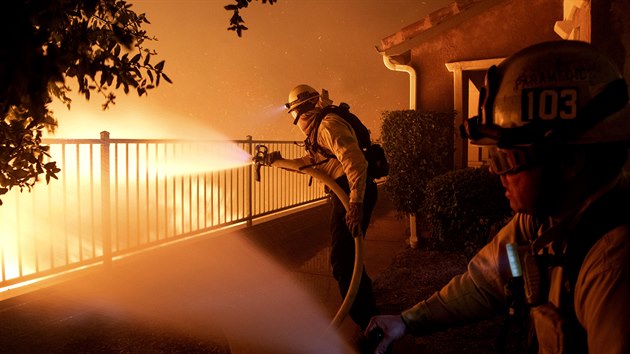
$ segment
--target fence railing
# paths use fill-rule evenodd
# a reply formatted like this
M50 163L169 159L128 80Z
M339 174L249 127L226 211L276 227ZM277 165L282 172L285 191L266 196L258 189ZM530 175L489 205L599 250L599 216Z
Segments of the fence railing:
M43 142L50 146L51 159L57 162L62 171L50 184L39 182L30 192L14 190L3 196L4 205L0 207L0 290L6 290L29 281L92 265L107 265L117 258L141 250L236 224L249 223L256 218L325 198L323 188L310 185L308 176L279 169L262 167L260 183L254 180L254 168L249 161L256 145L265 144L270 151L279 150L286 159L303 155L303 148L291 141L263 141L250 139L234 141L195 141L140 139L110 139L108 132L102 132L100 139L48 139Z

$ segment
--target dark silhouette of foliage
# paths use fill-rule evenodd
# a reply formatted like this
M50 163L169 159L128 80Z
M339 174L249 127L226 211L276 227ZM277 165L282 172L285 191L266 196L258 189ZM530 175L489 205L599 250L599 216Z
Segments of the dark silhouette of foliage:
M237 32L238 37L242 37L242 31L249 29L244 25L244 19L240 15L240 10L247 7L253 0L234 0L234 4L229 4L224 7L226 11L231 11L234 13L230 19L230 27L227 29ZM278 0L262 0L263 5L264 4L268 3L272 6Z
M390 164L389 175L385 187L391 197L395 207L398 211L410 214L418 214L422 206L426 185L430 179L448 171L452 168L453 155L454 121L455 112L447 113L412 110L384 111L382 117L381 138Z
M480 250L505 224L513 214L498 176L490 172L487 167L473 168L468 167L451 171L435 177L427 183L423 210L431 237L429 239L435 249L454 251L463 251L469 259Z
M79 94L90 100L92 93L99 93L104 99L103 109L114 103L116 97L113 91L121 87L126 94L134 89L140 97L157 86L162 79L170 83L170 79L163 71L165 62L152 63L156 52L144 46L145 41L155 39L148 36L142 25L150 23L144 14L136 14L126 0L12 0L3 2L0 6L0 118L0 196L13 187L30 189L37 181L40 174L44 174L47 182L60 171L55 162L49 160L48 147L41 144L42 130L54 131L56 120L48 107L54 98L59 99L70 109L71 99L67 96L71 89L67 82L76 80Z

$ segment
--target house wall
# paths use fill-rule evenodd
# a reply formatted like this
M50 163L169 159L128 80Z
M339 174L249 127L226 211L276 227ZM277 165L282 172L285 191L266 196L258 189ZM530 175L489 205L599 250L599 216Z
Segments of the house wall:
M445 68L445 63L490 58L505 57L526 46L543 41L560 39L554 31L554 23L563 17L563 0L506 0L452 29L428 39L413 49L411 65L415 68L418 76L417 97L417 109L444 111L453 110L453 75Z
M421 33L426 37L416 43L411 52L411 60L408 64L415 69L417 76L416 97L417 109L425 110L448 111L455 109L454 74L448 71L445 64L506 57L527 46L544 41L566 39L576 39L589 42L612 57L622 70L623 75L630 81L630 0L503 0L454 26L440 28L441 21L449 21L448 16L456 16L459 7L463 8L480 0L458 0L450 6L380 41L385 50L412 39ZM465 108L472 110L472 105L465 99L468 95L468 78L478 86L482 82L483 72L468 71L460 74L464 100L458 99L467 107L462 108L455 124L457 129L464 118L469 118ZM466 141L456 138L455 145L454 167L462 167L471 162Z
M630 1L626 0L597 0L590 3L591 11L591 32L590 36L592 45L606 53L613 59L622 70L623 74L627 81L630 81Z

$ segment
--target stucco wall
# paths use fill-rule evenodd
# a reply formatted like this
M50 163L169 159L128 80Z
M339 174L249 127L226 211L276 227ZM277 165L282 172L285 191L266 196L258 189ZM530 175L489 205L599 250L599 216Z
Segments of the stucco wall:
M554 23L563 18L563 7L562 0L507 0L464 22L460 26L430 38L412 50L412 66L416 69L418 77L417 109L444 111L453 110L453 75L445 68L445 63L460 61L501 57L505 57L526 46L543 41L560 39L554 31Z
M591 43L612 57L622 70L625 78L630 81L630 2L627 0L597 0L591 2Z

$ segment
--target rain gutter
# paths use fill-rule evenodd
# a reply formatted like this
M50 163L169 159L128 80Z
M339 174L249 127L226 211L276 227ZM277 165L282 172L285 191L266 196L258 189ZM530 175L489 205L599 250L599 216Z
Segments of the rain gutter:
M410 82L409 87L409 109L414 110L416 109L417 95L417 75L415 69L411 66L407 64L410 62L411 56L411 51L408 51L401 55L393 56L383 55L383 61L385 66L392 71L405 72L409 74L409 78ZM401 63L401 58L405 63Z
M407 64L411 62L411 49L402 54L394 56L390 56L382 52L384 65L392 71L405 72L409 74L409 110L415 110L417 105L417 75L415 69L410 65ZM409 213L409 222L410 232L409 243L412 248L416 248L418 244L418 240L416 222L416 215L413 213Z

